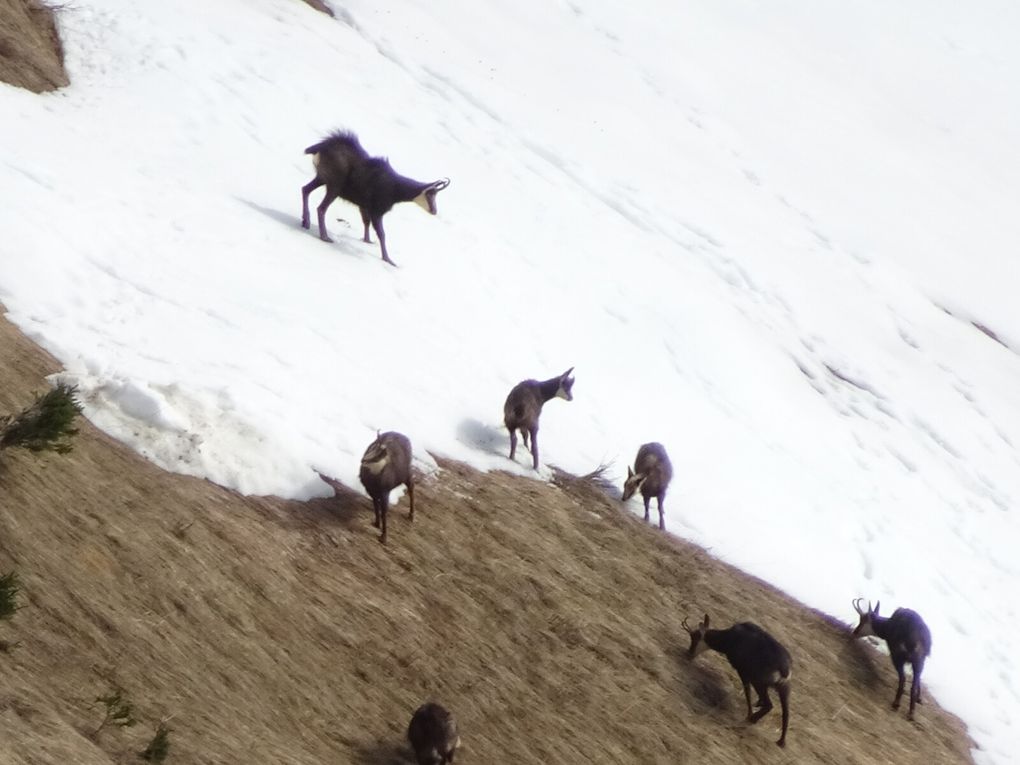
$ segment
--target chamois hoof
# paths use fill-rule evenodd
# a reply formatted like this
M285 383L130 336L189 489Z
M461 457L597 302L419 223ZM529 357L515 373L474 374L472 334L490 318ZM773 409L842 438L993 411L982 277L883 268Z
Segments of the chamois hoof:
M785 748L785 743L786 745L785 739L781 738L776 743L779 747L784 748Z
M329 243L334 243L333 239L327 235L320 235L320 239L324 242Z

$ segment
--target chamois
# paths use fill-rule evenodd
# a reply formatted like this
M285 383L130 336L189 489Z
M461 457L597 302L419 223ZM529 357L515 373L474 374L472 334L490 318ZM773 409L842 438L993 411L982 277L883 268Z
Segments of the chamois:
M644 520L648 523L650 512L650 501L653 496L657 499L660 529L665 530L663 504L665 495L673 474L671 462L662 443L650 442L639 447L633 471L628 465L628 475L624 485L622 501L627 501L640 489L644 502Z
M325 214L332 202L339 197L358 206L364 226L363 242L370 243L369 224L375 229L381 248L383 261L396 266L388 255L382 218L396 203L413 201L434 216L437 212L436 194L450 184L449 178L430 182L420 182L397 174L385 158L369 156L354 133L349 131L335 131L320 142L305 149L305 153L313 155L316 176L302 188L302 228L310 228L308 200L310 192L323 185L327 186L324 197L317 209L319 237L324 241L333 242L326 231Z
M682 625L691 637L691 644L687 656L692 659L707 648L723 653L737 672L744 689L748 712L747 721L754 724L774 708L767 692L769 688L776 688L782 711L782 732L777 744L784 748L789 718L789 707L788 702L792 663L789 652L776 640L759 626L750 622L738 623L728 629L721 630L709 629L709 617L706 613L702 623L693 629L689 628L685 618ZM757 711L752 711L751 694L752 686L758 695Z
M407 737L414 751L418 765L443 765L453 763L456 750L460 745L460 739L456 722L451 713L439 703L427 702L418 708L413 715L408 728Z
M387 516L390 492L399 485L406 485L410 501L409 519L413 522L414 512L414 488L411 467L412 451L410 441L402 434L392 431L384 433L380 433L367 449L362 457L359 478L372 500L375 517L373 525L381 530L380 542L387 543Z
M529 379L518 383L510 392L504 404L504 422L509 432L511 445L509 459L514 460L517 446L517 430L520 431L525 448L530 449L533 457L533 467L536 471L539 466L539 455L537 437L540 416L544 403L555 397L571 401L574 379L571 375L573 366L561 375L544 381Z
M851 635L855 638L874 635L886 641L891 660L898 674L898 688L891 706L898 709L905 686L905 665L908 661L912 667L912 680L908 718L913 719L915 704L923 703L921 699L921 676L926 658L930 655L932 642L930 630L918 613L908 608L897 608L890 617L879 617L880 601L872 608L869 602L867 611L861 609L862 598L853 601L853 606L861 620Z

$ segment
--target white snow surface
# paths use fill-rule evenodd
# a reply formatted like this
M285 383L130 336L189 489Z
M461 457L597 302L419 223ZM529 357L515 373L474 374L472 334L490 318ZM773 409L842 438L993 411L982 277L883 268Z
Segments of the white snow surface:
M935 645L923 678L939 702L968 723L978 763L1008 763L1020 749L1020 633L1018 629L1020 457L1020 316L1016 259L1020 244L1020 5L1005 2L692 0L684 3L344 0L334 20L294 0L77 0L58 11L72 86L42 97L0 84L0 297L9 318L61 361L96 424L164 467L251 493L306 498L331 494L316 469L356 487L360 456L378 428L407 432L426 468L432 453L532 476L526 453L510 464L501 406L512 384L575 369L574 401L546 405L540 437L543 462L583 473L608 460L618 481L643 441L664 442L677 472L667 503L667 528L848 623L857 596L918 609L931 627ZM397 172L425 181L451 177L434 218L405 203L384 218L395 269L381 262L378 244L363 244L357 209L338 201L326 216L336 244L321 243L314 229L300 228L300 188L314 173L303 149L337 127L354 129L369 153L388 156ZM711 592L677 593L695 614L713 608ZM775 619L749 605L744 617L769 627Z

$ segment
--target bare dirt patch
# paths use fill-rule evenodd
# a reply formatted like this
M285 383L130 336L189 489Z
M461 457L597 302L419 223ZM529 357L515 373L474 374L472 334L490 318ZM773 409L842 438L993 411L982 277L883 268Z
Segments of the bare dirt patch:
M37 0L0 0L0 81L38 93L53 90L67 85L69 81L64 69L62 48L52 8Z
M889 709L895 674L886 657L848 638L848 629L684 542L658 533L583 481L559 487L443 461L440 477L418 485L414 524L407 522L406 499L391 510L389 546L379 545L368 500L353 491L306 503L243 497L207 482L163 472L85 423L69 456L8 453L0 470L0 573L17 569L24 583L23 608L0 626L0 638L20 644L0 657L0 763L134 763L161 718L171 717L171 761L179 765L255 763L389 765L412 762L403 738L412 712L424 699L437 698L461 721L463 763L698 763L704 765L768 762L922 765L971 762L965 728L927 696L916 725ZM786 751L778 749L779 709L755 726L744 724L742 689L722 657L710 653L689 664L680 620L707 611L720 626L750 618L776 635L793 653L792 716ZM0 411L13 411L29 401L57 365L4 320L0 319ZM90 737L103 716L94 700L116 683L134 703L139 725Z

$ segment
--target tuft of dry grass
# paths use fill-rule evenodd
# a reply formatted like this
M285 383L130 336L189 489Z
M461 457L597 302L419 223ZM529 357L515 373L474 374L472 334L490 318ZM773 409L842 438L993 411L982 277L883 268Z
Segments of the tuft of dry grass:
M965 727L927 696L916 725L889 709L895 675L886 657L848 638L848 627L811 611L779 591L711 558L705 551L646 526L596 489L598 475L553 485L502 473L480 474L460 463L440 460L441 473L417 486L415 521L395 511L388 546L377 544L369 500L351 489L310 503L240 496L208 482L162 472L85 422L69 456L13 454L0 478L0 571L18 570L26 608L4 627L21 647L0 657L5 686L0 693L0 764L135 763L157 720L174 719L171 761L180 765L254 763L390 765L412 761L404 736L412 711L425 699L438 699L457 716L464 745L458 763L700 763L776 762L919 765L971 762ZM743 692L724 658L710 654L688 663L681 619L708 611L720 626L746 618L760 623L787 646L795 659L787 750L777 748L778 711L752 727L743 722ZM0 320L0 411L24 399L56 365L8 324ZM125 691L141 724L94 741L96 687L105 681Z
M581 501L598 501L617 492L614 484L607 477L613 463L602 463L593 470L580 476L567 472L555 466L550 466L553 474L552 484L566 493Z

